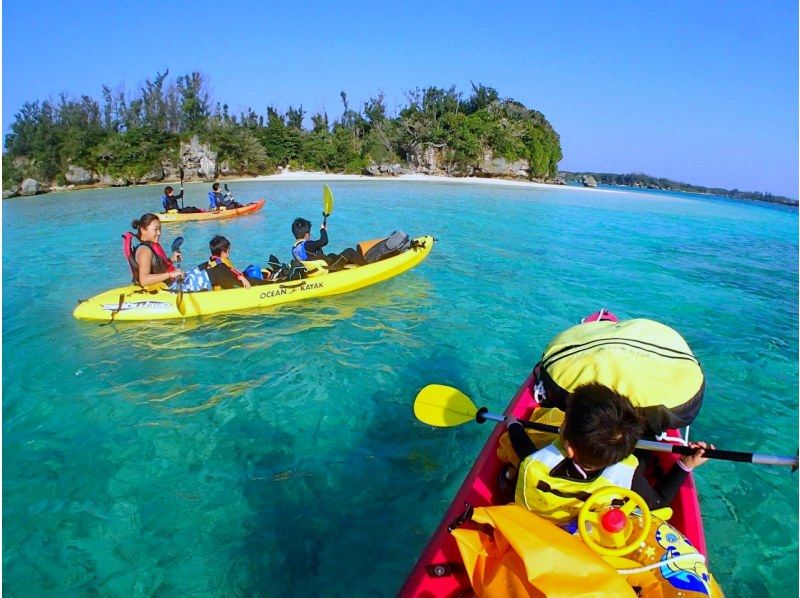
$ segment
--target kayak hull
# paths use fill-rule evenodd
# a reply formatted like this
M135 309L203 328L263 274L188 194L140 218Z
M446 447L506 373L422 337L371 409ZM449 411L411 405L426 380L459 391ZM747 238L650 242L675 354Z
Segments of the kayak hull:
M508 501L502 497L498 484L499 475L504 465L497 456L497 447L506 426L497 424L447 511L398 594L402 597L438 597L468 595L471 587L455 540L446 527L464 512L466 502L475 507L502 504ZM706 556L706 546L696 489L690 474L672 504L673 515L669 522L683 532L700 553ZM535 375L531 373L503 414L521 419L529 419L532 412L538 405L532 392L536 382ZM678 457L672 454L660 453L653 457L660 459L662 468L667 471Z
M162 223L167 223L191 221L219 220L228 219L255 213L259 211L264 207L265 199L259 199L240 208L227 209L216 211L207 211L196 213L159 213L158 216Z
M133 285L112 289L81 302L73 312L74 318L109 321L114 311L114 321L142 321L176 319L209 315L268 307L291 302L346 293L390 279L416 266L426 258L434 244L434 238L427 236L415 239L419 245L393 257L375 263L296 281L208 292L184 293L181 297L184 313L180 312L177 304L179 295L163 287L149 290Z

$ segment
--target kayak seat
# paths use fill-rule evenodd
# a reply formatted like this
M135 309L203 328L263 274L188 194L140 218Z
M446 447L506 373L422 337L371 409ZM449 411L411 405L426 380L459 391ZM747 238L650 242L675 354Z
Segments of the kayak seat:
M299 262L307 269L307 278L312 278L324 275L328 273L327 266L327 262L321 259L319 260L307 260Z

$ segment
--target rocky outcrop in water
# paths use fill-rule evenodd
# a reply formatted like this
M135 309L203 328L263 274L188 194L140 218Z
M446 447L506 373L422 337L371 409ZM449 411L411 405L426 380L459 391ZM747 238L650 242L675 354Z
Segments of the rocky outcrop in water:
M588 187L595 188L599 185L598 184L594 177L590 175L587 175L583 176L581 181L583 185L583 186Z

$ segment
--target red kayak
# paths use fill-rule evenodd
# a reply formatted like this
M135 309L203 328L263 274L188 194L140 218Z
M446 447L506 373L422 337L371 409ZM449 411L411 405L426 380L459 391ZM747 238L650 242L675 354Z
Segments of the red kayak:
M498 486L499 475L504 465L497 456L497 446L506 426L499 424L494 429L446 513L400 591L398 595L405 597L453 597L472 594L471 585L455 540L448 530L448 525L459 517L465 511L465 502L477 507L507 503ZM706 555L706 545L697 493L693 478L689 475L672 504L673 514L669 523L681 531L701 554ZM532 393L536 380L533 372L518 391L505 411L505 415L528 420L538 405ZM656 452L654 459L660 459L661 470L668 471L677 459L677 455ZM674 430L668 435L679 436Z

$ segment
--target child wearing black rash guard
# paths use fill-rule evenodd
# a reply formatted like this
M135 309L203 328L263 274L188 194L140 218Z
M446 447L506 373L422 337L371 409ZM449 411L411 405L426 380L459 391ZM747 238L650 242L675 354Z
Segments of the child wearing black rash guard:
M569 396L560 435L555 442L538 451L519 421L509 417L506 422L512 448L519 460L519 472L516 484L515 501L540 515L559 523L564 523L574 518L588 495L605 486L617 486L630 489L640 495L651 509L669 506L691 470L707 461L703 456L704 448L715 448L702 442L690 444L698 450L692 455L681 457L664 477L653 488L644 475L644 467L632 453L644 427L643 420L627 398L601 384L591 383L580 386Z
M292 225L292 231L295 241L292 251L293 258L299 261L318 260L325 260L330 269L341 269L347 264L366 265L364 258L359 252L352 248L347 248L338 254L332 253L326 255L322 250L328 243L327 227L324 223L320 227L320 238L316 240L310 240L311 222L302 218L296 218Z
M211 239L209 246L211 254L209 261L201 266L206 268L212 285L223 289L243 287L248 288L254 285L262 285L268 282L261 279L249 277L234 268L230 260L231 244L225 237L218 235Z

